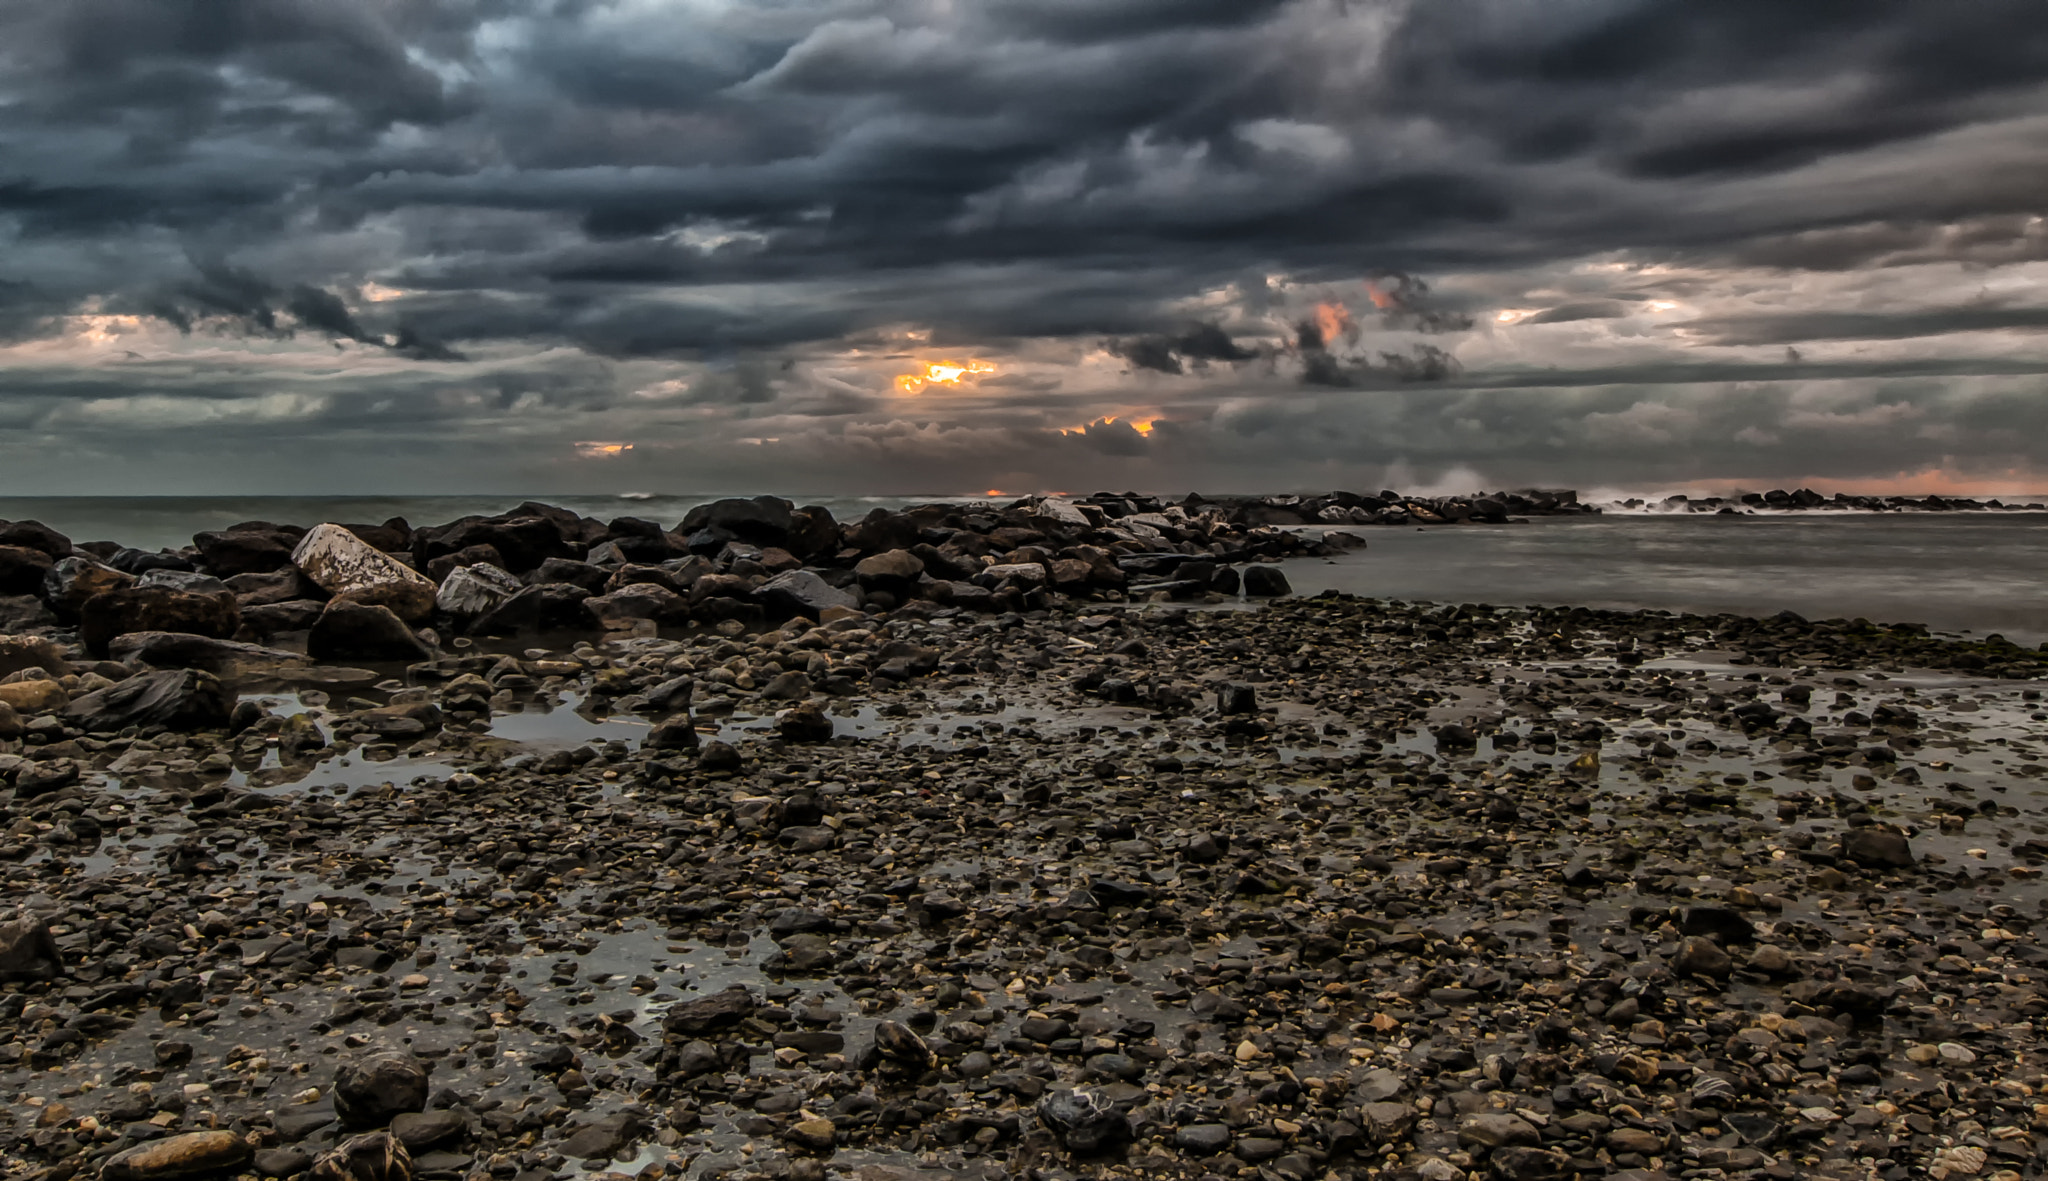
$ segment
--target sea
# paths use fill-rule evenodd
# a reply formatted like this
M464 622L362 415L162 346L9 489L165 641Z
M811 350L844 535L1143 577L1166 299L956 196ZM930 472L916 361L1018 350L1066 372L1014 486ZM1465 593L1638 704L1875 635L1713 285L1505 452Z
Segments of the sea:
M1596 515L1536 518L1515 524L1352 528L1368 545L1338 558L1291 561L1286 570L1297 594L1329 590L1415 602L1567 605L1761 616L1788 610L1810 619L1838 618L1921 623L1941 632L1979 637L1995 633L2030 647L2048 641L2048 512L1675 514L1610 511ZM377 523L398 516L417 526L502 511L532 498L596 517L638 516L672 526L707 496L512 496L392 497L93 497L0 499L0 519L38 519L79 541L110 540L145 549L185 546L194 533L248 521ZM842 520L945 497L813 497Z

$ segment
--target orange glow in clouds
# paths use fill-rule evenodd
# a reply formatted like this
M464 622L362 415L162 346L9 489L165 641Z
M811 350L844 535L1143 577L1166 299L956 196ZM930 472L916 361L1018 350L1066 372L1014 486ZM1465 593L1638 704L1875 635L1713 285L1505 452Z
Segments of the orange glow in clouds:
M1325 344L1336 340L1352 329L1353 322L1347 307L1330 301L1317 304L1315 311L1315 322ZM1379 298L1376 292L1375 301Z
M896 378L897 389L906 394L917 394L930 385L960 385L965 377L996 372L996 366L990 362L979 360L960 362L947 360L924 363L922 372L901 375Z
M1394 305L1395 300L1392 295L1382 290L1375 284L1367 281L1366 288L1369 297L1377 309L1385 311Z
M580 441L574 444L579 456L585 458L614 458L634 449L634 444L622 442Z
M1063 435L1077 435L1086 434L1093 427L1107 427L1120 421L1120 416L1106 416L1100 419L1077 426L1059 428ZM1153 431L1158 419L1154 417L1121 419L1134 431L1142 436L1149 436Z

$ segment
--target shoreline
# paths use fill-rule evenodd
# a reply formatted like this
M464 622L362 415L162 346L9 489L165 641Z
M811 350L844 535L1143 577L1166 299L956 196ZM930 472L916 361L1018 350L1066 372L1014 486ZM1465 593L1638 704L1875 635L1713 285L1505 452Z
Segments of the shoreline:
M11 792L0 873L33 938L0 938L0 969L27 972L0 1013L0 1080L18 1095L9 1165L59 1181L168 1143L218 1153L222 1170L289 1179L350 1135L389 1133L423 1181L455 1180L498 1160L516 1177L950 1178L1262 1175L1593 1176L1700 1167L1743 1177L1856 1168L2032 1168L2027 1139L1943 1135L1962 1120L2003 1127L2004 1079L2042 1086L2028 1012L2048 1012L2038 979L2043 805L2021 787L2048 772L2039 688L2047 657L1881 629L1592 611L1425 608L1326 596L1225 613L1072 602L1000 617L955 610L518 646L486 643L409 664L244 669L169 725L108 728L105 679L173 678L204 698L206 674L128 669L61 647L0 691L51 684L74 703L24 712L0 759Z

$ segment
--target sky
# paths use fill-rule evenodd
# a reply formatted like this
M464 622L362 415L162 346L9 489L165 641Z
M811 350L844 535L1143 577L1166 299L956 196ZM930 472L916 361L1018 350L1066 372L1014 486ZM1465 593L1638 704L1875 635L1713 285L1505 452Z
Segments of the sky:
M1472 490L1537 486L1653 492L1806 485L1860 491L2048 491L2048 24L2035 0L120 0L0 3L0 496L108 493L785 492Z

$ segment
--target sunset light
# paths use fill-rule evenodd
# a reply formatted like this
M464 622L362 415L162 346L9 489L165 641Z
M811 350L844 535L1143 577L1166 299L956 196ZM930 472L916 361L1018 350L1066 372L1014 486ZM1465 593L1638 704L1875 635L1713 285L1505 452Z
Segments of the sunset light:
M960 362L948 360L924 363L922 372L901 375L896 378L897 389L908 394L917 394L930 385L942 385L959 386L965 377L996 372L996 366L991 362L980 360Z

